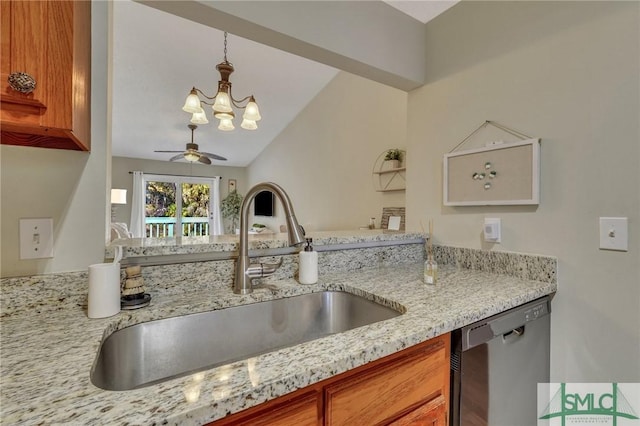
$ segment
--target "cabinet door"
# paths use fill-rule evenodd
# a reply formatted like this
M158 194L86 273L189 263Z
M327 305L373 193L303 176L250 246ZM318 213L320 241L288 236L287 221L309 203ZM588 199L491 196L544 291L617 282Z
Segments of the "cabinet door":
M412 407L417 407L440 396L445 399L448 380L449 363L444 339L434 339L434 344L409 354L405 357L366 371L361 374L325 387L325 417L327 425L360 425L367 426L387 423L401 415Z
M90 76L91 50L91 1L32 1L2 0L1 4L2 22L0 108L0 119L2 126L2 143L7 144L81 150L90 150ZM35 79L36 87L31 93L23 93L13 89L8 82L9 75L18 72L26 73Z
M44 82L48 74L46 57L47 43L46 33L47 27L47 2L39 1L1 1L2 25L1 61L2 107L2 120L40 126L42 117L46 109L45 99L47 86ZM9 75L15 72L25 72L34 78L36 82L36 88L31 93L25 94L11 88L8 81Z
M320 392L311 392L288 400L283 402L280 398L270 403L268 402L251 410L231 416L210 424L212 426L236 425L255 426L322 426L322 420Z
M427 403L420 406L407 414L392 422L388 426L447 426L447 403L442 395Z

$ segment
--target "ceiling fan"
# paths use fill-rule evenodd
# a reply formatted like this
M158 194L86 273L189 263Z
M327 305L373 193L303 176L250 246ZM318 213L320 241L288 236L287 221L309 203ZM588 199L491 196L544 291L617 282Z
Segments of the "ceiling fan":
M183 158L190 162L199 162L205 164L211 164L211 159L222 161L226 161L226 158L213 153L203 152L198 150L198 145L194 143L194 132L197 126L192 124L187 125L191 130L192 134L191 139L191 143L186 143L186 151L178 151L156 150L155 153L180 153L170 158L169 161L175 161Z

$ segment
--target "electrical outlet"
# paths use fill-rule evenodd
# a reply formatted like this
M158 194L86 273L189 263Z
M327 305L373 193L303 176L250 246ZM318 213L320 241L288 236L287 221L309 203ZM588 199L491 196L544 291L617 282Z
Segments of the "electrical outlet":
M605 250L628 251L628 221L626 217L600 217L599 233L600 237L600 249Z
M37 219L20 219L20 260L43 258L53 258L53 222L52 218L39 218Z
M486 242L497 243L501 242L501 218L485 218L483 232L484 230L484 239Z

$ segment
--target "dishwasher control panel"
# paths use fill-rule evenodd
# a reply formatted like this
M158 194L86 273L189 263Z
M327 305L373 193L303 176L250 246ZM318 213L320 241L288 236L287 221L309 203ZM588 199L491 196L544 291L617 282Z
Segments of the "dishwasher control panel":
M526 322L532 321L537 319L542 316L548 313L547 304L545 301L545 303L541 303L532 307L524 312Z

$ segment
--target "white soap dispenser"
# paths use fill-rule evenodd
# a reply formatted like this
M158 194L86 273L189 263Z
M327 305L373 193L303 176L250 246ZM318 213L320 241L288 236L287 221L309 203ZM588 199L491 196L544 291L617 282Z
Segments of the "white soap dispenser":
M315 284L318 279L318 252L314 251L312 245L312 238L306 238L306 245L303 250L299 254L299 275L298 280L300 284Z

